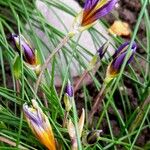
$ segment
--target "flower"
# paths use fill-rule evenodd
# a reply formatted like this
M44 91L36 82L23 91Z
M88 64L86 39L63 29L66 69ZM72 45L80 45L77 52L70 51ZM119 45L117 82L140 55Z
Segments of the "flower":
M25 62L29 68L37 71L37 73L40 69L40 63L36 53L37 51L33 49L27 41L23 36L24 35L19 35L21 36L14 34L12 34L11 38L19 53L19 55L21 51L23 55L23 58Z
M100 18L104 16L110 12L113 8L115 5L117 1L118 0L86 0L83 12L83 16L81 24L82 26L86 26L93 23L94 22Z
M72 121L70 120L72 119L70 119L67 124L67 127L68 131L71 141L72 146L72 150L77 150L78 148L76 147L78 147L76 134L76 130L74 125ZM86 110L82 109L82 114L81 115L78 123L79 135L81 137L83 129L85 118L85 111Z
M124 44L120 46L113 56L113 59L109 65L107 69L106 75L105 82L109 82L118 75L124 62L126 57L128 53L128 49L130 42L125 42ZM129 55L126 65L130 63L133 59L133 57L136 51L137 46L135 42L133 42L131 49L129 52Z
M66 92L64 95L64 99L65 109L68 113L71 109L72 107L72 99L70 98L73 98L73 86L72 86L70 81L68 79L68 81L65 92Z
M72 35L76 33L77 32L81 32L86 29L87 29L93 25L96 21L110 12L114 7L117 1L118 0L86 0L85 3L83 10L78 14L74 21L73 28L74 31L69 34L73 33L72 34Z
M50 124L47 116L43 113L42 109L41 109L36 101L36 100L33 99L32 101L32 105L31 107L27 105L27 103L26 102L23 106L23 111L25 115L25 117L29 125L33 132L40 142L44 145L50 150L56 150L56 145L53 133L52 128Z

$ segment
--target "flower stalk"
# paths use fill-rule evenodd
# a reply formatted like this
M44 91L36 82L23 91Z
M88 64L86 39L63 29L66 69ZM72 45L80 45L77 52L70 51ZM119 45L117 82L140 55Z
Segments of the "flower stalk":
M47 68L50 61L54 56L57 52L58 54L58 52L69 40L71 38L70 35L66 35L54 50L51 54L50 53L46 60L42 67L41 66L41 70L36 82L35 87L34 91L35 89L35 95L38 91L38 88L40 83L42 79L42 76L46 68Z
M87 68L83 73L77 82L77 83L74 88L74 94L76 93L79 88L81 84L85 78L90 72L92 70L95 68L96 68L96 71L100 66L100 62L104 56L107 50L109 45L109 41L107 42L106 42L98 49L96 53L93 57L91 61L89 63Z
M67 86L66 87L66 91L64 92L66 92L64 96L65 111L63 122L62 128L63 127L65 127L67 123L67 119L70 111L72 107L72 99L74 95L72 94L74 94L73 90L73 86L72 86L70 81L68 80Z
M145 107L150 105L150 96L148 96L148 98L144 101L143 105L142 103L140 107L138 107L138 109L139 111L135 119L132 123L129 129L129 132L133 132L139 125L141 122L141 121L143 118L146 111L145 112Z
M101 89L96 97L95 99L94 97L94 105L92 107L91 111L89 113L89 117L88 121L90 126L92 126L93 117L96 112L98 109L100 105L100 104L105 96L106 88L107 90L107 85L105 84L103 84Z
M123 66L125 59L128 55L128 53L129 53L129 57L128 57L126 65L128 65L133 59L137 47L135 42L133 43L130 51L128 52L128 48L130 44L130 42L126 42L120 46L113 56L113 60L109 63L108 68L107 66L106 76L104 80L104 82L101 89L95 99L94 105L93 105L91 110L89 114L89 125L91 125L93 118L94 115L97 110L98 109L101 102L105 96L105 94L107 90L108 87L109 89L109 83L119 75L122 65Z

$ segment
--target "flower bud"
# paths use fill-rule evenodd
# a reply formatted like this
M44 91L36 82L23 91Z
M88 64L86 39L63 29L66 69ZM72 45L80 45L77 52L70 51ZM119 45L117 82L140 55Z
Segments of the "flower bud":
M23 106L23 111L26 119L28 123L28 124L32 130L34 134L42 144L46 146L49 150L56 150L56 145L53 132L47 116L43 113L42 109L41 109L36 101L36 100L33 99L32 102L32 106L29 106L25 103Z
M64 95L64 99L65 109L68 113L71 109L72 107L72 99L71 99L73 96L73 87L70 82L69 79L65 90L66 93Z
M90 132L89 132L86 138L87 144L93 145L94 144L97 142L99 137L100 137L100 132L101 134L102 130L94 130Z
M21 51L23 55L23 58L28 68L29 67L31 69L36 71L39 72L40 68L40 63L37 55L37 51L31 47L29 43L27 41L23 36L24 35L19 35L21 36L14 34L12 34L12 38L13 42L17 49L20 55Z
M65 90L66 94L70 97L73 97L73 86L72 86L70 81L68 79L68 82L66 88L66 92Z
M88 68L88 71L92 70L99 61L100 60L102 59L106 52L109 45L109 41L105 43L97 50L97 52L93 57L91 61L89 62L88 66L87 70Z
M101 60L104 56L107 50L109 45L109 41L106 42L99 48L97 52L98 52L99 57Z
M130 42L127 42L125 43L118 48L118 49L113 56L113 60L111 62L108 66L106 74L105 83L108 83L117 76L120 72L122 66L124 62L127 55L129 53L129 55L126 65L128 65L133 59L133 57L136 51L137 46L135 42L133 43L131 48L130 51L128 52L128 48L130 44Z

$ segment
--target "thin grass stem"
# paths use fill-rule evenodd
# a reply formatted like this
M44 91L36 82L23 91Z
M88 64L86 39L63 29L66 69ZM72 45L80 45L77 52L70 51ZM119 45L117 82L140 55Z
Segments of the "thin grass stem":
M45 69L47 68L50 61L54 56L57 52L58 53L59 50L69 41L70 37L69 35L66 35L54 50L47 58L41 69L41 71L36 82L35 87L35 93L39 92L38 91L38 88L40 83L42 79L42 75L43 75Z

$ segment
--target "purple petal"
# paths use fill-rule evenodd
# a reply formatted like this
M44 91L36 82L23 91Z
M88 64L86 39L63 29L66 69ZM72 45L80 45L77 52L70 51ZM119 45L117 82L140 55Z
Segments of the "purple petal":
M114 59L111 65L112 69L116 70L114 71L119 71L120 70L122 65L123 65L125 58L128 52L127 49L128 51L128 47L125 46L127 46L131 43L129 42L126 43L119 47L119 49L118 49L116 54L115 55ZM130 63L133 59L134 53L135 55L136 49L137 47L135 41L132 46L131 51L132 53L130 57L128 58L127 63L126 65ZM126 49L123 48L127 47L126 48Z
M95 20L96 20L106 15L111 11L112 11L112 10L114 7L117 1L118 0L108 0L108 2L103 6L97 10L94 16Z
M31 111L27 104L25 103L23 106L23 110L25 114L28 119L33 121L34 122L39 126L42 126L43 122L42 116L41 115L39 111L38 110L36 111L35 109L35 112Z
M66 87L66 93L67 93L69 97L73 97L73 87L70 82L69 80L68 83Z
M101 6L102 7L96 10L95 8L100 2L101 4L101 0L87 0L84 7L83 17L81 25L84 26L88 25L94 22L98 19L105 15L111 11L115 5L117 1L118 0L107 0L105 5Z
M126 54L127 53L124 53L122 54L113 60L112 65L113 69L117 71L119 71L124 61Z
M106 52L108 47L108 42L105 43L99 48L97 52L98 52L100 59L102 59Z
M19 51L20 53L20 46L21 44L21 48L23 51L23 55L26 62L32 65L33 64L35 64L35 55L32 48L31 47L25 40L22 36L19 36L15 34L12 34L12 39L16 47Z
M36 63L35 62L35 55L32 49L28 44L23 41L21 41L21 44L24 51L24 57L27 62L27 63L32 64Z
M127 50L129 45L130 45L130 41L126 42L120 46L113 56L114 59L118 54L123 52ZM137 48L137 46L135 42L134 41L131 48L131 50L133 50Z
M98 2L100 0L86 0L84 7L84 10L88 10L88 11L94 8Z

